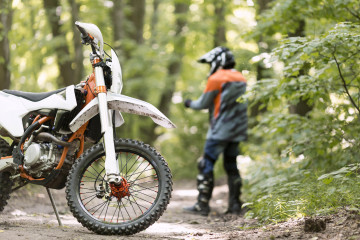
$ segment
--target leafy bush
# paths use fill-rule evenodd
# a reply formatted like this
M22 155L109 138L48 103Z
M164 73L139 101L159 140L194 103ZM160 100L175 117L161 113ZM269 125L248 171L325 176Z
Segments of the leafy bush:
M259 173L252 176L252 182L246 182L247 189L250 194L246 197L253 201L243 204L251 209L247 212L246 217L258 218L261 222L276 222L294 218L318 214L332 213L342 206L348 206L352 209L360 212L360 177L359 172L360 168L360 164L351 164L338 170L325 174L319 176L320 172L314 173L307 170L294 171L295 168L289 168L283 167L275 170L271 164L261 169L262 174L268 174L265 180Z
M256 162L257 168L250 170L250 175L246 184L249 201L246 205L252 210L247 213L247 217L255 217L265 222L271 221L275 222L292 218L332 212L343 206L348 206L358 211L360 207L359 158L360 154L359 150L360 128L359 120L360 112L360 70L359 66L360 42L360 26L353 23L340 23L320 36L299 37L287 38L272 52L274 64L282 64L282 73L278 79L264 79L258 82L248 93L245 97L254 104L260 104L266 111L252 120L253 127L250 132L250 141L246 147L246 151ZM297 105L301 101L309 106L310 111L303 115L291 113L291 106Z

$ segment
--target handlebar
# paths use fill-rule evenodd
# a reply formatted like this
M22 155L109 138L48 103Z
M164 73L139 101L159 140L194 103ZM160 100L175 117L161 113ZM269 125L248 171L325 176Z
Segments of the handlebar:
M91 43L92 39L86 31L86 30L78 25L77 22L75 24L79 31L80 31L82 40L83 40L83 44Z
M83 28L78 25L76 25L78 29L83 36L81 37L87 36L88 36L88 35L84 28Z
M98 55L102 58L104 57L103 44L103 40L102 35L100 30L96 25L88 23L84 23L76 21L75 24L81 34L82 42L85 45L90 45L92 49L93 54Z

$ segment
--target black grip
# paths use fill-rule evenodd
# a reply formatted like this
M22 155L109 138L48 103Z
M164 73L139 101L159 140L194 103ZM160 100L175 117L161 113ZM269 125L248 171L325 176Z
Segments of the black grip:
M84 44L89 44L93 41L92 40L89 35L84 28L83 28L76 23L78 22L75 22L76 27L77 27L81 34L82 42Z
M88 35L84 28L83 28L78 25L76 25L79 30L83 36L81 37L85 37L88 36Z

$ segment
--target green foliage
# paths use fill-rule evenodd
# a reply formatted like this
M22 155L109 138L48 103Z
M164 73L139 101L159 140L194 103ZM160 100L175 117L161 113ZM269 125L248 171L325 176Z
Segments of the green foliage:
M263 13L257 16L259 23L254 32L253 37L264 34L268 36L271 36L278 33L285 35L294 35L299 27L302 20L306 20L306 32L311 35L315 35L322 34L334 25L334 23L345 21L350 21L354 22L359 20L359 6L357 1L353 0L304 0L300 1L292 0L274 0L269 3L270 7Z
M283 41L282 45L273 52L278 61L284 62L283 76L280 80L274 79L264 80L260 82L248 93L247 97L266 103L269 112L261 116L260 123L251 130L253 138L263 138L262 147L272 153L284 159L295 158L303 154L306 163L314 166L328 168L335 168L351 162L356 162L359 155L358 133L358 109L360 82L358 64L358 56L360 48L359 26L351 24L340 24L327 33L313 40L306 38L290 38ZM306 99L314 107L307 117L287 113L289 104L295 104L301 99ZM274 142L276 142L276 148L274 148Z
M272 8L265 11L259 18L258 25L250 36L255 37L265 36L280 39L278 46L272 50L272 64L276 74L270 78L262 79L252 86L244 98L250 102L250 107L257 106L266 111L249 120L253 127L250 131L250 140L245 149L257 165L256 170L249 170L247 186L250 211L247 217L256 217L264 221L279 221L291 218L331 212L342 206L349 206L359 210L358 202L360 193L358 171L359 147L359 124L360 82L359 73L360 31L357 1L326 1L308 0L304 1L278 0L271 3ZM303 101L312 109L304 116L290 113L290 108ZM298 35L301 20L306 25L300 37L286 37Z
M291 167L287 164L283 164L274 169L274 165L269 162L268 166L263 166L255 172L250 181L247 182L249 197L254 201L243 204L251 210L246 215L246 217L258 218L261 222L274 222L283 221L292 218L296 218L320 214L324 214L334 212L341 206L347 206L353 210L360 211L360 187L359 174L360 164L352 164L335 171L325 174L319 176L320 172L315 172L307 170L295 170L296 165ZM263 174L266 174L266 180L264 179Z

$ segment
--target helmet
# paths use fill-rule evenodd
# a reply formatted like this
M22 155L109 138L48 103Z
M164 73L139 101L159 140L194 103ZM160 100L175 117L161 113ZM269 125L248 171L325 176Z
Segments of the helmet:
M201 63L206 63L210 64L210 71L208 76L212 75L213 73L217 71L219 67L223 67L225 69L230 69L234 67L236 63L235 62L234 57L232 53L228 48L220 46L218 46L202 56L197 61Z

